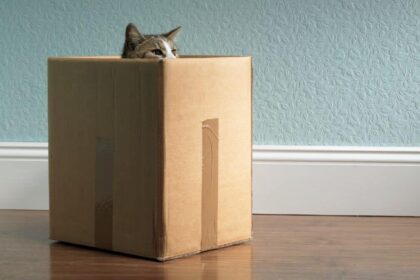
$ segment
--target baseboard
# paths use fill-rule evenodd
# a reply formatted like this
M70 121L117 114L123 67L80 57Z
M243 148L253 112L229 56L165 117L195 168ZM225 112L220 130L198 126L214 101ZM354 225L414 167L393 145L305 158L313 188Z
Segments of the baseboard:
M0 209L48 209L48 147L46 143L6 143L0 143Z
M374 215L397 216L420 216L420 148L364 147L345 147L281 146L255 145L253 149L253 212L264 214L308 214L331 215ZM48 209L48 147L46 143L0 143L0 209Z
M356 215L411 216L420 216L420 148L363 147L359 147L263 146L254 146L253 157L253 213L274 214Z

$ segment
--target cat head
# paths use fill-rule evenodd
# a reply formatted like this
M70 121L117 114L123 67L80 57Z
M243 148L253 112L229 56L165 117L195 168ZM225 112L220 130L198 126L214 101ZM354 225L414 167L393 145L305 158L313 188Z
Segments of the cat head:
M166 33L161 34L157 35L144 35L138 30L134 24L131 23L126 26L125 42L123 51L122 58L176 58L178 54L177 49L175 42L175 38L182 27L178 27Z

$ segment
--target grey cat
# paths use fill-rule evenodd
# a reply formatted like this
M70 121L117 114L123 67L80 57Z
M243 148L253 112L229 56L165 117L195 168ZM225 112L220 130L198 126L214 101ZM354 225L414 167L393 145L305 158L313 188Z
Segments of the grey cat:
M166 33L161 34L157 35L145 35L140 32L134 24L130 23L126 26L125 42L122 54L122 58L175 58L178 56L177 49L175 42L175 38L182 27L178 27Z

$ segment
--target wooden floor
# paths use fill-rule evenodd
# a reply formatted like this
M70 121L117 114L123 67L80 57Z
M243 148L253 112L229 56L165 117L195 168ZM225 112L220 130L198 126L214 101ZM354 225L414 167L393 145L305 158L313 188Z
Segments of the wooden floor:
M250 243L209 252L187 258L162 263L60 243L48 241L48 213L44 211L20 211L0 210L0 279L168 279L327 279L391 279L395 280L410 279L420 279L420 218L351 217L297 216L254 216L254 239Z

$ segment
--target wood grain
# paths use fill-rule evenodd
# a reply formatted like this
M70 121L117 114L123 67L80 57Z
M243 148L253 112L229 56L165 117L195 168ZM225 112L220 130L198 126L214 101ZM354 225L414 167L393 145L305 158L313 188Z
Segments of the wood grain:
M307 216L254 216L254 238L252 242L228 248L208 252L182 259L161 263L129 256L51 241L48 240L48 211L23 211L1 210L0 215L0 279L233 279L395 279L420 279L420 218L359 217Z

